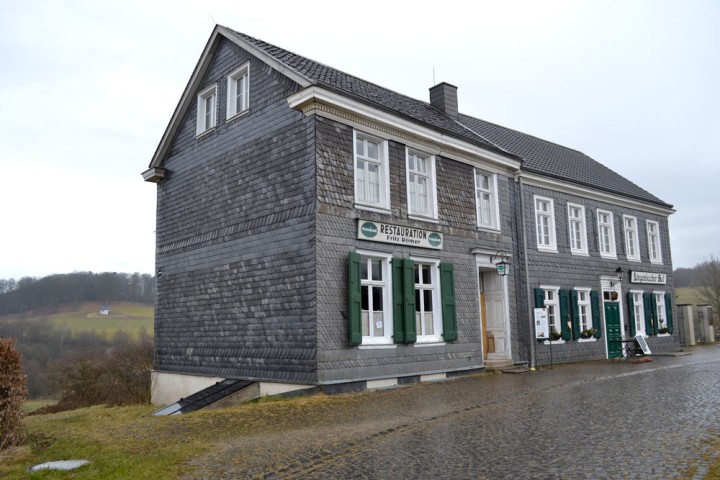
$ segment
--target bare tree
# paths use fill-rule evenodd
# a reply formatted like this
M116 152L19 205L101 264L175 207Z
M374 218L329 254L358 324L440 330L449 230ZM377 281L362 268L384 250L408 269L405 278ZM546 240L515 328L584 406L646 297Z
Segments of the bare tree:
M713 313L720 313L720 257L711 253L708 260L696 266L696 275L698 286L698 296L703 302L713 306Z

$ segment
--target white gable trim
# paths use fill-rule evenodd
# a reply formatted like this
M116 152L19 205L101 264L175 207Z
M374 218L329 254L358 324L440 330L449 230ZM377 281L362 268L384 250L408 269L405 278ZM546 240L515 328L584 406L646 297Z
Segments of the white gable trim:
M594 200L604 202L622 207L635 209L659 215L668 216L675 213L675 209L658 205L624 196L565 181L526 172L521 172L518 176L523 178L524 184L535 186Z
M484 165L478 163L478 157L487 162L493 163L500 167L515 169L520 168L520 161L502 155L409 121L317 86L310 86L288 97L290 107L302 111L307 115L315 114L349 123L355 127L366 129L373 128L386 137L391 136L403 142L414 141L413 147L424 149L427 153L449 157L475 166Z

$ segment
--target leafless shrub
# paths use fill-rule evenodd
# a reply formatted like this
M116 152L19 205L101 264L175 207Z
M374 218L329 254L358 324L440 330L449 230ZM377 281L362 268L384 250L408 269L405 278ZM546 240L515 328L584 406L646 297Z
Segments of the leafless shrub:
M22 369L22 357L15 347L15 340L0 338L0 450L22 443L24 435L20 428L23 416L22 404L27 397L27 390L26 377Z

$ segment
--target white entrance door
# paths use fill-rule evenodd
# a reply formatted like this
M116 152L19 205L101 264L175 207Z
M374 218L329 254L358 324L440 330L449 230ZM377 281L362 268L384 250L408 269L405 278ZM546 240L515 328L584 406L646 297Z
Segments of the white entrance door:
M509 334L507 330L507 324L505 312L505 288L503 278L494 271L481 271L481 297L484 303L482 311L485 315L484 323L485 329L484 335L487 335L489 345L485 355L488 360L510 359L509 340Z

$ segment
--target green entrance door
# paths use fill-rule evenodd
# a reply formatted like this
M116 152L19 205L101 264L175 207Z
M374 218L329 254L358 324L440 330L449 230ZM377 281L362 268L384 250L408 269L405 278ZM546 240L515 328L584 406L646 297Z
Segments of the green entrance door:
M604 305L606 329L606 336L608 348L608 358L618 358L622 357L622 343L618 341L622 339L622 330L620 320L619 303L615 302L606 302Z

